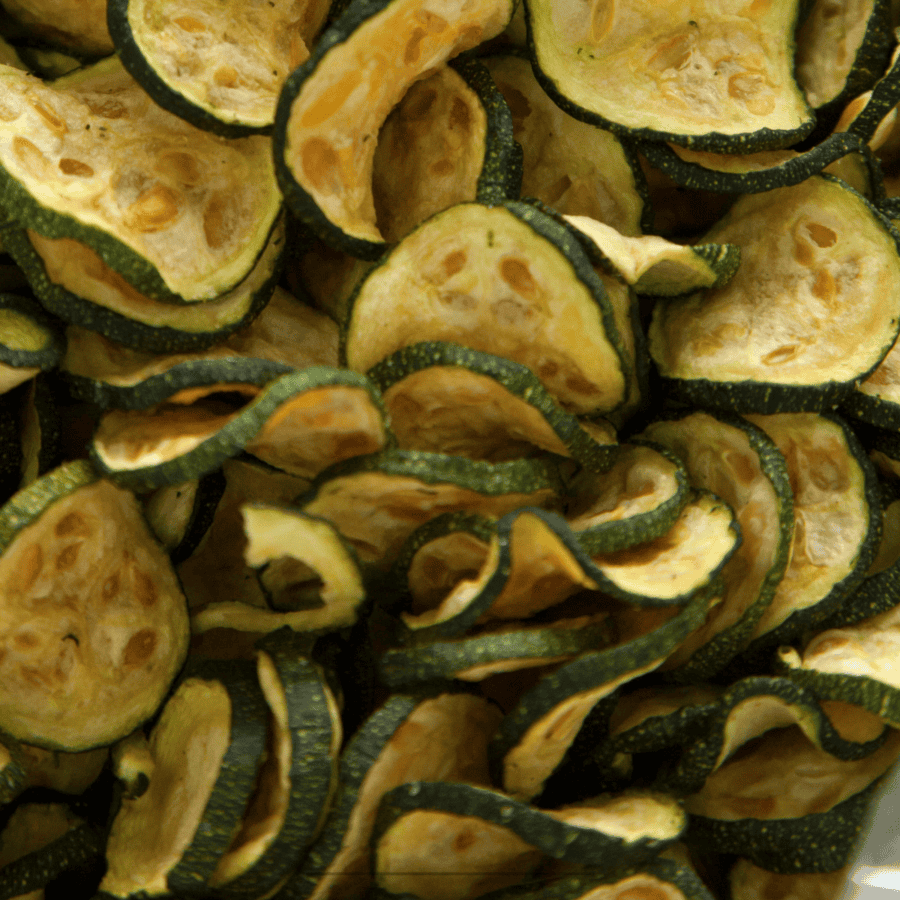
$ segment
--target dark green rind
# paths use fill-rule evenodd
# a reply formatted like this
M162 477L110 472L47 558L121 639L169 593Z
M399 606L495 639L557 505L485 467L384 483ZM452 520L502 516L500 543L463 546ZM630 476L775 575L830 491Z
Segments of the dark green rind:
M173 568L188 559L198 547L212 524L218 504L226 488L226 482L222 469L217 469L200 478L198 484L190 519L185 528L181 540L169 553Z
M900 404L888 399L868 394L856 389L851 389L846 395L840 407L841 413L853 418L858 419L885 430L900 431Z
M339 774L339 788L321 834L312 846L300 867L276 895L273 900L303 900L312 894L321 876L327 872L332 861L339 852L362 785L369 770L397 730L417 706L418 701L411 696L395 694L370 716L345 746L341 756Z
M49 380L52 376L42 374L35 378L33 396L26 394L25 402L32 402L41 433L41 442L37 460L37 473L39 477L61 464L62 460L60 415L57 397L56 383ZM29 460L23 456L23 464L27 466Z
M10 762L0 769L0 806L10 803L14 799L26 788L28 776L24 766L25 760L20 744L16 739L4 732L0 732L0 744L11 756Z
M333 736L332 724L325 693L326 687L323 672L307 658L306 639L288 629L281 629L260 640L256 646L270 656L275 665L286 694L291 742L290 793L284 826L253 867L237 878L215 888L212 892L218 900L244 900L262 897L274 890L303 860L305 852L312 841L330 796L337 766L331 751Z
M838 610L843 602L861 583L879 548L882 532L881 496L877 474L865 451L848 424L837 416L829 414L824 416L838 426L844 434L849 453L853 456L863 473L865 498L869 509L869 528L860 546L855 565L851 572L833 586L827 595L813 605L795 612L774 629L754 639L735 661L740 667L747 663L754 667L764 664L776 646L790 643L804 631L821 629L822 625Z
M166 371L149 377L132 386L119 386L85 376L72 374L64 370L60 373L67 383L72 396L107 409L142 410L162 402L183 389L221 384L237 383L263 385L295 370L290 366L276 361L237 356L235 357L192 360L176 364Z
M305 369L291 372L272 382L233 419L191 451L165 463L129 470L116 470L108 467L100 460L95 443L91 444L90 452L92 460L101 473L121 485L137 491L149 490L169 484L176 484L203 476L217 468L226 460L240 453L256 435L281 404L299 393L328 386L357 387L365 391L385 422L385 416L380 396L365 376L352 371L321 366L312 366Z
M186 669L184 676L219 682L227 689L231 704L230 742L221 763L218 775L194 837L178 862L167 874L167 885L173 893L187 897L210 896L206 882L215 869L220 858L228 848L255 786L257 770L265 752L269 710L258 681L255 662L248 660L216 660L195 658Z
M864 141L868 142L874 134L879 124L900 100L900 58L895 52L895 56L890 66L879 81L874 85L870 98L861 112L852 121L848 126L848 131L857 135Z
M175 90L161 78L144 55L141 47L134 35L128 19L129 0L107 0L107 26L122 64L134 79L159 106L196 127L229 138L237 138L255 134L269 134L273 126L254 126L221 119L208 110L195 104L184 95Z
M497 88L486 67L474 57L466 54L451 61L450 65L476 94L485 112L487 125L484 148L484 158L476 189L476 201L487 204L518 198L521 181L522 154L521 147L514 141L512 115L503 96Z
M794 528L793 494L784 457L770 438L759 428L741 417L724 411L713 412L702 410L726 425L737 428L747 435L751 449L756 453L761 470L771 483L780 502L779 517L780 548L755 600L736 623L716 635L705 645L697 650L689 660L666 675L672 681L702 681L714 676L748 645L756 625L770 604L789 561ZM680 414L667 417L660 421L676 421L690 416L698 410L687 410Z
M846 863L853 848L875 788L874 784L824 813L812 813L793 819L760 820L751 818L732 821L718 820L696 815L690 815L688 838L721 853L734 853L769 871L783 874L829 872L839 869Z
M459 345L445 342L429 341L404 347L375 365L366 373L382 393L410 375L432 367L457 367L494 379L502 388L535 408L569 450L572 458L591 471L604 472L613 462L618 449L616 445L600 445L583 430L576 418L559 407L532 371L523 364Z
M679 614L654 631L617 646L587 654L566 664L543 678L537 685L522 696L514 709L504 717L489 748L494 782L503 785L503 760L516 747L538 721L571 696L600 687L667 656L695 629L701 625L707 614L710 602L715 595L715 584L711 590L697 593ZM548 766L544 781L552 775L559 763ZM559 762L563 761L564 751L559 756Z
M552 79L542 71L537 48L535 44L531 20L530 3L535 0L524 0L528 51L532 60L535 76L545 91L559 107L572 117L604 129L618 136L643 141L665 141L699 150L706 150L723 153L749 153L759 150L780 148L797 143L809 135L815 127L815 117L811 110L809 121L796 130L760 129L756 131L734 134L712 132L702 135L689 135L665 132L649 128L634 128L622 125L583 108L569 100Z
M29 298L9 293L0 293L0 310L10 309L29 318L47 332L47 341L43 348L36 351L19 349L14 346L16 340L5 342L0 330L0 361L14 367L39 367L43 370L48 370L57 366L65 350L65 339L57 322L49 317L41 306Z
M868 676L820 672L814 669L788 667L781 660L779 666L785 676L806 689L820 700L837 700L859 706L882 718L885 723L895 728L900 728L900 690Z
M638 142L638 148L652 166L662 171L680 186L697 190L708 190L721 193L759 193L797 184L818 173L833 162L853 152L865 153L865 141L857 135L850 132L839 132L829 136L809 150L779 165L763 170L740 173L717 171L683 159L664 143L645 141Z
M513 799L497 790L461 783L415 781L400 786L385 794L380 804L373 832L373 846L377 847L379 839L402 815L419 810L426 810L475 817L505 828L552 858L612 869L646 862L675 841L677 836L666 839L646 837L631 841L591 828L568 824L533 806Z
M616 552L663 535L672 527L690 498L691 493L686 471L680 460L669 450L655 442L643 440L629 440L626 445L635 444L650 447L676 466L675 478L677 485L676 492L653 510L624 518L588 527L574 532L575 538L586 554L591 555Z
M845 599L835 613L818 626L821 631L848 626L888 611L900 604L900 559L890 567L874 575L866 575L857 589Z
M3 247L26 273L32 289L44 308L66 322L99 332L128 347L149 352L168 353L206 349L250 323L268 303L281 275L281 255L268 276L254 295L245 314L221 329L211 332L189 332L166 326L152 326L138 321L82 298L50 280L43 261L33 248L24 229L5 227L1 230Z
M104 848L104 836L99 828L91 825L84 825L74 828L42 848L32 852L0 869L0 900L11 900L25 894L42 889L68 871L102 858Z

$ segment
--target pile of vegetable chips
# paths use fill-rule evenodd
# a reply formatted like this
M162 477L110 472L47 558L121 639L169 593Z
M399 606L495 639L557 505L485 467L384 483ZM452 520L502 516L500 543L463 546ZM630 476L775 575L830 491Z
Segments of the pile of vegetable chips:
M848 0L338 0L3 0L0 116L0 898L280 900L732 900L838 898L866 809L900 748L900 235L899 4Z

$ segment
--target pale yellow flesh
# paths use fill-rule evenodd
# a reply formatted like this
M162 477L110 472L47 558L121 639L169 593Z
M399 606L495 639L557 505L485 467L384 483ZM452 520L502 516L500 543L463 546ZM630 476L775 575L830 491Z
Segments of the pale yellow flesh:
M393 3L358 26L349 39L332 47L304 82L292 104L287 127L284 155L294 177L329 221L347 235L379 243L383 238L376 223L372 189L372 176L376 137L390 110L400 101L410 84L458 54L498 34L511 17L512 4L506 0L403 0Z
M894 240L860 199L837 183L813 176L797 186L741 197L720 225L705 236L704 240L737 244L741 249L741 266L728 285L658 305L649 331L650 353L664 376L727 382L756 381L795 385L815 385L851 381L878 363L891 344L899 315L896 298L900 297L900 262Z
M729 875L732 900L839 900L848 882L851 866L846 866L833 872L823 873L777 874L758 867L746 859L737 859Z
M4 5L4 9L29 28L34 35L42 35L48 42L69 48L84 55L104 55L114 52L114 47L106 25L106 0L8 0Z
M496 556L496 542L492 544L465 531L457 531L430 541L415 553L409 565L406 576L407 585L411 595L411 610L415 615L440 605L441 601L462 582L479 580L479 574L483 569L490 553Z

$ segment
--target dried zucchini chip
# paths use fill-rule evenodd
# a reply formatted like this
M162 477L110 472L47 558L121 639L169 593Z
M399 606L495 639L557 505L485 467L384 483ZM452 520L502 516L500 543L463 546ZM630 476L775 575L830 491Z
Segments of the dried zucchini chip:
M384 239L376 224L372 187L373 162L377 133L390 112L412 83L452 57L498 34L510 19L514 4L509 0L480 0L476 3L411 0L378 0L353 5L323 33L310 59L292 73L284 85L277 106L273 136L276 172L288 204L323 240L362 258L376 258L384 251Z
M8 0L4 5L4 10L28 28L29 34L43 42L63 48L81 56L97 56L110 54L114 49L107 27L106 18L106 0L21 0Z
M625 235L636 235L649 228L649 200L645 180L633 151L613 134L574 119L553 103L537 82L529 61L524 57L510 55L484 58L485 63L511 111L515 139L521 144L524 154L521 192L523 196L536 198L564 214L587 216L605 223Z
M498 888L520 882L543 856L609 869L645 862L677 839L686 827L686 816L676 800L663 795L640 793L594 798L559 809L541 810L494 790L467 784L417 781L393 789L382 798L373 834L375 882L393 893L406 892L418 897L457 900L480 894L492 880L500 881Z
M463 510L496 517L524 506L554 507L561 489L558 472L552 463L542 459L523 459L493 464L464 458L418 451L394 450L346 461L320 474L302 503L305 513L329 520L356 550L361 561L387 567L391 565L408 537L420 525L444 513Z
M267 243L282 206L271 163L271 144L266 137L251 137L229 142L198 130L156 106L124 70L116 56L48 85L9 67L1 71L6 111L0 133L0 198L8 216L45 237L82 240L139 292L154 299L182 303L213 299L234 288L251 271Z
M667 447L683 461L692 485L714 491L732 506L744 540L722 570L725 591L722 602L712 610L707 621L678 648L662 668L677 670L677 678L708 677L721 669L750 642L754 629L771 602L788 562L794 530L794 510L793 493L785 460L772 440L762 430L739 417L721 413L694 412L650 424L642 435Z
M110 758L110 749L106 746L75 753L69 753L56 750L49 750L28 744L21 744L21 759L26 775L28 787L36 787L47 788L64 794L75 795L83 794L94 784L104 771Z
M492 743L491 752L496 782L517 799L529 799L540 794L547 780L559 766L588 716L597 704L622 685L657 668L688 635L703 622L715 594L714 589L696 594L682 610L643 611L630 622L626 616L618 617L619 643L607 649L588 653L547 675L533 688L525 693L511 712L504 718Z
M883 746L860 760L842 761L814 746L796 726L770 732L742 753L731 757L708 778L702 790L686 799L685 806L691 817L690 829L696 839L721 852L736 853L774 872L827 872L842 867L851 853L874 782L895 762L900 752L900 732L891 729Z
M535 208L522 203L507 203L491 208L475 204L462 204L433 217L405 238L363 281L351 303L343 350L349 367L364 372L402 347L425 340L449 341L520 362L530 368L560 405L569 412L603 414L618 407L625 399L630 368L607 293L576 241L566 229Z
M138 409L153 405L170 392L161 393L157 384L167 380L173 367L189 362L208 364L212 361L243 357L280 363L286 372L289 368L300 369L313 365L337 366L337 327L331 319L298 301L279 286L263 310L251 323L205 351L187 352L161 355L128 348L97 332L74 326L68 327L66 351L61 367L73 396L106 407ZM214 380L228 381L228 377L219 377Z
M893 345L900 319L894 298L900 298L900 263L896 231L872 205L842 182L828 176L815 176L793 187L739 198L725 218L703 240L737 243L742 253L742 264L728 286L657 304L649 334L651 354L661 373L681 396L706 404L762 413L828 408L849 391L853 382L871 372Z
M400 448L445 453L495 462L532 455L541 450L572 458L594 473L608 468L618 447L614 444L600 444L582 428L577 419L559 407L528 367L501 357L444 342L424 342L401 348L366 372L381 391Z
M185 600L167 558L147 528L135 497L100 477L82 460L53 471L13 497L0 511L0 578L3 584L3 613L6 653L3 662L0 725L16 737L41 746L75 751L110 743L127 734L153 714L182 664L187 648L187 620Z
M87 246L69 238L49 239L24 229L11 228L3 231L4 245L26 273L32 290L46 309L66 322L101 333L118 342L145 352L168 353L207 348L248 324L262 309L272 296L280 271L284 240L282 226L278 224L252 270L240 284L217 299L187 306L180 306L154 300L136 290Z
M740 260L740 250L735 244L709 244L690 246L676 244L654 235L628 237L617 232L613 227L587 217L568 215L565 220L595 244L608 269L621 277L639 293L657 296L678 295L705 288L721 287L729 281L737 270Z
M748 654L786 642L828 618L863 578L876 553L881 539L881 506L875 470L848 426L837 417L800 413L748 417L770 436L785 458L794 496L794 534L789 563L771 601L756 625Z
M286 76L309 57L309 50L328 13L330 0L285 0L249 3L243 1L194 3L180 7L153 0L113 0L106 6L110 34L124 66L157 104L199 128L232 138L271 130L278 96Z
M0 293L0 393L4 393L35 376L41 371L51 369L59 363L65 344L57 326L33 300L13 294Z
M674 454L662 447L645 441L620 445L617 460L606 473L581 472L569 484L566 509L566 518L579 543L589 555L614 552L661 537L672 527L691 495L684 466Z
M208 881L229 845L254 790L258 763L265 752L268 708L257 678L257 666L249 660L230 660L224 663L206 660L196 664L196 672L183 679L165 705L148 740L152 766L146 789L138 797L124 798L111 827L106 851L108 867L100 889L116 897L128 897L141 892L151 896L195 891Z
M340 786L324 829L295 876L287 884L281 896L286 899L343 900L364 895L370 883L370 840L381 798L395 787L413 781L438 779L488 785L486 746L501 714L487 701L466 693L444 693L433 697L416 699L396 693L371 715L346 745L340 761Z
M282 376L261 388L245 383L183 389L149 410L134 411L112 410L104 414L92 443L92 453L100 470L122 483L146 489L183 482L211 471L244 449L271 464L301 477L309 477L337 461L381 449L390 440L379 396L367 378L350 371L316 366Z
M476 200L486 201L518 198L516 147L510 111L485 68L476 60L464 59L442 67L430 77L414 82L379 130L374 159L372 191L378 227L387 243L396 243L428 217L459 203Z
M728 877L732 900L766 900L776 897L780 900L838 900L844 891L849 873L849 868L841 868L832 872L818 873L781 874L772 872L760 867L745 859L737 859L734 864Z
M268 610L240 602L219 600L193 615L191 625L194 634L217 628L229 628L241 631L266 632L285 626L297 631L332 630L351 625L356 621L366 595L355 555L329 523L294 510L256 504L242 506L247 543L245 558L247 565L257 570L256 578L269 606Z
M569 114L622 135L663 140L719 152L748 151L789 145L808 135L815 121L793 76L794 27L798 17L798 0L771 0L730 5L725 9L701 0L681 0L661 6L651 0L594 3L573 9L562 0L526 0L530 40L536 75L547 92Z

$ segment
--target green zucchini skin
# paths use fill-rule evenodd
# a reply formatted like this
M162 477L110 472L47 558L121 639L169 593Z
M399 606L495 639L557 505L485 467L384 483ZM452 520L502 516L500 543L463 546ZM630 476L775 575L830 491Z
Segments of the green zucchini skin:
M848 131L857 135L865 141L871 139L881 121L900 100L900 57L895 50L890 65L885 73L873 87L871 96L863 109L848 126Z
M25 350L14 346L14 336L11 342L4 341L0 330L0 361L8 365L18 367L40 367L43 371L57 367L65 350L65 337L56 319L48 315L41 306L29 297L3 292L0 296L0 310L9 310L20 314L31 320L40 328L46 332L47 341L44 347L39 350Z
M129 0L107 0L107 25L121 62L134 79L157 104L176 116L199 128L227 138L238 138L256 134L271 134L272 126L257 126L225 121L193 103L182 94L172 89L158 74L154 67L147 60L134 36L128 17Z

